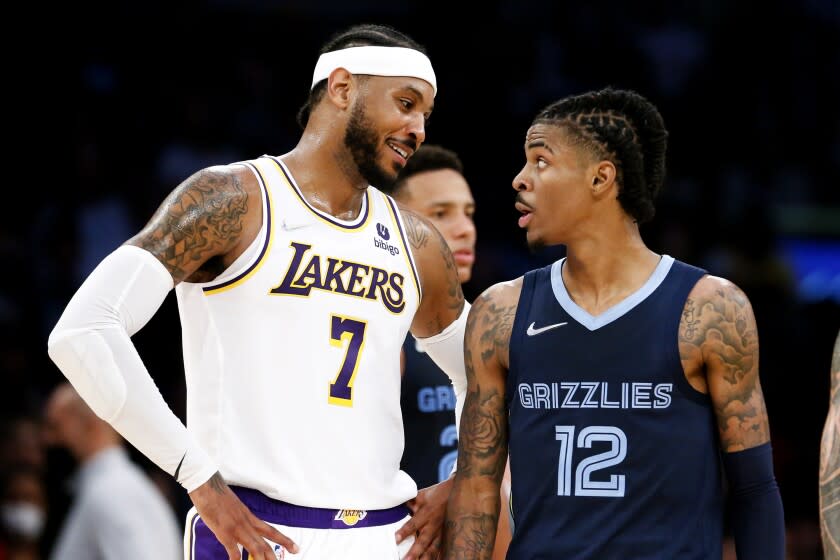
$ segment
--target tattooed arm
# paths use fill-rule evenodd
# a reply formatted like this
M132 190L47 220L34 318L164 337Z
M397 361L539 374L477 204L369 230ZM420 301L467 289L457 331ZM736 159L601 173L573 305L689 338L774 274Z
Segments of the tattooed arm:
M457 472L447 508L444 532L444 558L449 560L462 559L490 559L493 552L500 508L500 485L505 469L508 439L505 397L505 384L509 363L509 345L513 321L521 289L521 278L514 281L495 285L487 290L478 298L470 311L466 329L465 356L468 384L468 392L461 424Z
M203 282L212 280L236 259L254 239L262 224L262 200L257 182L250 170L240 166L218 166L202 170L189 177L170 194L141 232L126 242L150 252L167 268L176 284L184 280Z
M267 560L276 558L264 537L294 550L295 546L288 538L254 516L225 484L214 462L163 399L130 339L156 312L173 286L184 279L209 280L216 276L252 238L261 225L261 204L249 204L255 182L246 169L212 168L193 175L169 196L143 231L104 259L76 292L49 338L49 355L95 413L110 423L122 436L186 488L204 522L213 531L231 559L241 557L237 545L241 543L254 559Z
M820 452L820 517L823 549L826 560L840 560L840 333L838 333L834 346L831 367L831 383L829 408L822 436Z
M411 332L423 346L425 351L452 381L455 397L455 418L460 418L466 390L466 377L463 359L463 328L466 321L465 304L453 257L444 238L430 222L408 209L400 208L408 239L418 269L422 290L422 299L411 326ZM408 560L430 556L434 557L440 546L442 527L446 504L452 484L451 478L436 485L419 490L417 498L408 503L413 512L412 518L396 532L398 542L414 534L416 540L404 558Z
M679 330L680 354L687 377L694 387L709 394L715 412L727 479L733 530L738 560L782 560L785 552L783 507L773 471L773 462L768 418L758 374L758 339L756 321L746 295L735 285L724 279L708 276L701 279L692 290L686 302Z
M758 338L756 322L751 306L746 296L737 286L721 278L706 276L697 283L686 301L679 333L679 345L682 362L688 378L697 389L710 394L716 414L722 450L726 452L740 451L766 443L770 440L768 418L758 374Z
M464 299L455 263L448 245L443 237L429 221L412 211L401 208L406 230L406 234L416 261L423 295L420 307L416 313L411 328L412 334L418 338L426 338L438 334L458 318L464 307Z

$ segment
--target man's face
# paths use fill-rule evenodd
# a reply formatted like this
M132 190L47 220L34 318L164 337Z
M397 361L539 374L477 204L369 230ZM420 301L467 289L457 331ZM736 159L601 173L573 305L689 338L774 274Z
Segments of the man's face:
M519 226L527 230L527 242L532 249L538 249L544 246L570 242L580 230L578 226L593 217L594 206L590 194L590 162L586 157L585 151L570 143L562 128L549 124L536 124L530 128L526 136L525 150L526 164L513 180L513 188L517 191L516 208L523 214L519 219Z
M44 439L46 444L68 448L72 452L79 443L87 437L85 424L82 417L78 412L77 404L71 391L61 385L54 393L47 402L44 417Z
M452 169L439 169L437 170L420 172L408 178L397 196L401 204L429 219L443 236L452 252L461 283L467 282L470 278L475 257L476 231L473 217L475 210L475 203L468 184L460 173Z
M433 90L427 82L414 78L368 76L359 80L359 90L351 108L344 138L344 143L361 175L369 184L386 191L391 187L407 160L425 139L425 122L432 110Z

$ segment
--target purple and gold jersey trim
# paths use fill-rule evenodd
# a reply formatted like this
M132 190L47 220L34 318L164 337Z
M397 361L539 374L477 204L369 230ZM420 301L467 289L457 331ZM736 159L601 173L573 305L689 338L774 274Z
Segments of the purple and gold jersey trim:
M399 212L393 199L389 196L382 193L386 200L393 220L397 227L404 250L403 252L411 269L418 296L418 306L422 300L422 293L420 279L409 244L406 237Z
M199 520L199 514L196 510L188 519L187 524L188 529L186 547L186 557L191 560L194 558L194 554L196 531L196 525Z
M340 509L318 508L294 505L269 498L260 492L252 489L232 486L231 489L250 511L262 520L271 523L291 527L318 529L347 529L380 526L395 523L410 515L410 510L403 504L388 509L376 510Z
M283 162L274 156L263 156L270 159L277 165L290 187L307 209L324 222L336 228L344 230L352 230L361 231L368 224L371 213L370 194L368 190L365 191L361 209L359 217L355 221L351 223L340 221L328 214L321 211L309 204L302 192L300 190L290 172Z
M259 254L252 264L244 271L240 274L219 284L202 287L205 296L220 293L230 289L244 282L258 270L265 260L270 248L272 240L272 213L273 209L270 191L262 175L256 165L246 162L242 163L251 169L255 174L263 193L265 209L266 225L266 230L265 239Z

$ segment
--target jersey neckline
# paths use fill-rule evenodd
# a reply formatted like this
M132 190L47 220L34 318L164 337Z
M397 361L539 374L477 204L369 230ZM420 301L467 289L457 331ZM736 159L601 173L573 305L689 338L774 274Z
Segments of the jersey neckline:
M598 315L592 315L577 304L572 300L566 288L562 278L562 266L566 259L565 257L552 264L551 269L551 283L553 292L558 303L572 318L590 331L594 331L622 317L650 296L664 280L673 265L674 258L668 255L662 255L658 264L646 282L637 290L619 302Z
M265 155L268 158L274 161L280 168L287 181L304 206L318 217L332 225L340 228L354 230L359 229L365 225L370 214L370 193L371 185L365 190L359 214L354 220L344 220L336 217L326 212L320 210L309 203L296 181L290 170L280 157Z

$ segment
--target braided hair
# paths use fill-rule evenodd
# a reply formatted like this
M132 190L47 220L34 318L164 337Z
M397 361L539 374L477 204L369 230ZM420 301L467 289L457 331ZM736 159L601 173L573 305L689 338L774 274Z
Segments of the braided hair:
M339 50L361 46L381 46L410 48L426 54L425 48L408 36L401 32L388 26L372 24L359 24L351 27L335 35L323 45L318 55ZM297 121L301 128L305 129L311 110L323 97L326 87L327 80L325 79L315 85L311 90L307 100L297 113Z
M668 133L658 109L649 101L634 91L607 88L602 90L564 98L549 105L538 114L532 124L548 124L564 128L574 143L587 149L597 158L610 160L616 167L616 178L619 188L618 200L624 210L640 224L649 221L655 214L654 200L663 186L665 177L665 160Z

